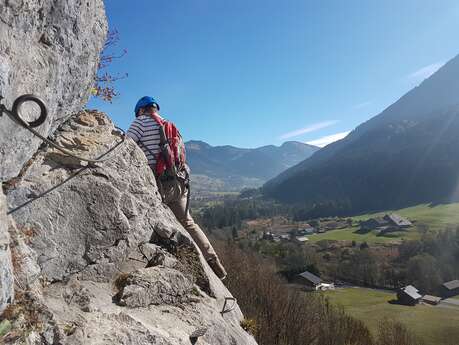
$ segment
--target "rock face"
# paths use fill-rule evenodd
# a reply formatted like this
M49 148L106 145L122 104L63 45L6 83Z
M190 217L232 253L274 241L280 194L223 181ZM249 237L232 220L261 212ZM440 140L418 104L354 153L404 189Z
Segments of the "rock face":
M97 67L99 54L104 43L107 27L102 0L81 1L67 0L0 0L0 95L5 96L4 102L10 110L15 99L22 94L34 93L43 99L47 105L49 113L46 122L37 129L41 134L48 136L67 118L81 109L87 101ZM25 162L31 157L42 142L25 130L20 128L5 115L0 120L0 180L7 180L17 175ZM24 105L24 118L31 120L33 116L33 110Z
M52 148L44 148L38 151L23 170L20 177L11 181L5 186L9 207L17 226L9 227L13 238L13 249L22 262L18 278L23 289L31 292L23 304L36 306L46 318L40 327L31 327L27 337L31 344L190 344L190 334L203 327L205 332L196 344L256 344L252 337L242 330L240 323L243 317L238 307L221 314L226 297L232 296L211 270L192 240L167 207L162 204L153 175L142 152L129 138L107 156L109 161L82 167L82 162L64 155ZM65 123L55 134L56 141L76 153L88 157L98 157L123 139L105 115L97 112L83 112ZM18 328L22 319L18 317L12 323ZM21 300L11 308L21 306Z
M13 278L10 245L9 247L10 240L8 232L8 227L9 221L6 214L6 201L0 187L0 313L3 312L8 303L11 303L13 299Z
M95 112L82 112L74 116L86 102L94 77L107 26L102 0L0 0L0 92L9 110L17 96L31 92L43 98L49 109L49 117L37 130L45 136L51 136L60 145L80 156L111 158L101 163L88 165L55 149L41 145L41 141L4 116L0 117L0 190L0 308L2 323L0 343L42 345L60 344L79 345L87 344L160 345L196 344L251 345L257 342L239 326L243 316L238 306L222 309L230 293L212 271L191 238L177 221L169 209L162 204L153 175L141 150L129 139L125 141L106 115ZM34 117L34 107L25 106L23 119L31 121Z

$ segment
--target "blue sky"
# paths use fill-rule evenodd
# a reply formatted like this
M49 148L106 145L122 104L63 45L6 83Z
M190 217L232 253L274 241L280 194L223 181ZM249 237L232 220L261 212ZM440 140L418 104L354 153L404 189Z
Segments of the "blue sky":
M166 1L138 0L127 1L105 0L109 26L118 31L121 37L115 52L126 48L128 53L110 66L110 73L128 73L128 77L115 83L120 95L112 104L91 100L88 107L106 111L119 126L126 129L134 118L133 107L140 96L150 95L158 99L162 115L176 123L186 140L202 140L214 145L232 145L240 147L254 147L294 140L323 145L341 136L380 112L459 52L459 2L455 0L403 0L369 0L327 1L287 0L282 2L271 0L170 0Z

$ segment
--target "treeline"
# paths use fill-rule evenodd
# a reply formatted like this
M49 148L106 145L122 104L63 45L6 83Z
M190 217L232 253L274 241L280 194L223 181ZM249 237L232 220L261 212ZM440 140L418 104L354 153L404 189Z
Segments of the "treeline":
M341 253L341 259L336 267L336 272L329 272L337 277L360 285L396 288L407 285L413 285L423 293L437 295L441 293L440 287L445 282L459 278L459 228L457 229L448 229L435 233L428 232L419 240L412 240L404 241L397 249L399 254L389 259L384 259L377 255L370 249L359 250Z
M440 285L446 281L459 279L459 227L455 229L446 229L435 234L427 233L418 241L406 241L400 246L399 250L400 254L395 263L405 268L401 272L406 282L414 285L422 291L438 294Z
M288 215L292 213L291 208L288 206L282 205L270 200L265 200L257 198L253 199L247 199L239 198L234 200L226 200L221 203L205 208L197 217L200 224L210 231L217 228L232 227L240 228L243 220L249 220L264 217L272 217L278 215Z
M262 258L251 252L247 252L238 248L236 244L231 242L219 242L216 246L225 266L228 270L228 278L224 281L236 298L246 318L241 324L254 335L259 345L371 345L414 345L420 343L403 325L386 320L382 320L376 335L372 335L368 329L362 322L351 317L344 312L342 308L331 305L328 300L319 294L301 292L288 287L280 276L275 273L279 270L273 262Z
M240 228L243 220L250 220L265 217L284 216L296 221L305 221L325 217L344 217L352 214L352 209L349 203L345 202L336 202L332 201L328 202L307 204L308 203L291 205L279 203L273 200L264 198L259 196L247 198L242 195L237 198L224 200L220 203L202 208L198 216L200 224L207 228L210 231L217 228L232 227Z
M315 246L300 246L290 243L277 243L266 241L258 241L253 243L241 241L241 244L256 252L276 259L283 276L289 279L306 270L321 276L336 280L341 280L361 286L389 288L397 288L408 285L415 285L422 293L440 295L440 287L442 283L459 278L459 228L456 229L446 229L436 233L426 232L420 240L412 240L404 241L398 246L390 246L370 247L365 242L358 244L354 242L350 245L339 247L338 242L325 240L317 242Z

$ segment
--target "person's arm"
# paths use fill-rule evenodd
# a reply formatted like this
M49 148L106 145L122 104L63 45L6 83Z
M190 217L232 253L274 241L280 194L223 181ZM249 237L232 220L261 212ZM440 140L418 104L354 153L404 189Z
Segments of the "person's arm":
M143 126L142 121L137 118L131 125L127 132L127 136L131 138L137 143L139 142L143 135Z

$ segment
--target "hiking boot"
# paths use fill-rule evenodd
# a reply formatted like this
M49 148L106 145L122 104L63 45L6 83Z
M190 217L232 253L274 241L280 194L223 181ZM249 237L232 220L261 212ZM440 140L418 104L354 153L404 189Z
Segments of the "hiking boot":
M222 280L224 280L225 279L227 275L226 271L217 256L208 260L207 261L209 265L217 276L219 278Z

